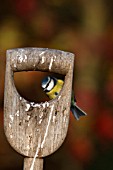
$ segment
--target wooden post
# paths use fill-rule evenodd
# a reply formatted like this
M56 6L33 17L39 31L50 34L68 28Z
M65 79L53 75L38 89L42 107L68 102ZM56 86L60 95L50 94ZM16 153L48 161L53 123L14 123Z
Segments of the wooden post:
M59 148L63 142L66 136L68 128L69 121L70 105L71 98L72 80L74 60L74 55L71 53L58 50L47 49L39 48L24 48L20 49L16 49L8 50L7 53L6 67L5 84L4 107L4 127L6 136L11 146L18 152L26 157L24 161L24 170L43 170L43 157L51 154ZM40 70L41 71L46 71L63 74L65 77L64 85L59 95L53 100L47 102L39 103L30 102L21 97L19 93L18 93L14 84L14 80L13 76L14 72L23 71L32 71L36 71Z
M24 158L24 170L43 170L43 159L41 158L42 159L36 158L37 159L33 158Z

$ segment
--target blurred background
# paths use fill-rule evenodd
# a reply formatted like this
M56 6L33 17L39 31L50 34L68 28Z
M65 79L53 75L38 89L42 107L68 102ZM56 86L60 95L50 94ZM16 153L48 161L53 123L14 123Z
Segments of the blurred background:
M72 52L76 55L75 59L74 80L74 89L79 106L85 111L87 112L87 117L82 117L80 121L76 121L70 112L70 123L67 137L61 148L55 153L45 159L44 168L46 170L98 170L113 170L113 19L113 0L34 0L0 0L0 170L21 170L23 166L23 156L20 155L13 150L8 143L4 134L3 127L3 111L4 89L5 63L6 50L11 48L24 47L42 47L53 48ZM19 93L28 100L35 101L42 101L46 100L46 97L40 89L40 82L44 75L49 73L36 72L22 73L16 73L14 77L16 87Z

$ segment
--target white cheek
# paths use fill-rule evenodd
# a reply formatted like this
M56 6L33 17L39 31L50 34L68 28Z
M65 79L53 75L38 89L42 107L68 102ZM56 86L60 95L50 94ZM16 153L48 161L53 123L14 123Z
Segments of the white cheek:
M54 81L52 79L47 88L48 92L49 91L54 87Z

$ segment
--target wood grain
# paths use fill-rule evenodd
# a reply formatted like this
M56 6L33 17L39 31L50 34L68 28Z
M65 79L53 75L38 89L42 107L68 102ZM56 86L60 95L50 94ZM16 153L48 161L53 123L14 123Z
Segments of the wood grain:
M59 148L63 142L66 136L68 128L69 121L70 105L71 97L72 81L74 61L74 55L71 53L58 50L47 49L39 48L24 48L22 49L13 49L7 51L6 64L5 86L4 103L4 128L6 136L11 146L18 152L23 155L27 157L37 157L41 158L51 154ZM30 102L21 97L17 91L14 82L14 72L25 71L46 71L63 74L65 77L64 85L59 95L55 99L48 102L38 103Z
M42 170L43 168L43 159L41 158L42 159L36 158L34 161L34 158L24 158L24 170Z

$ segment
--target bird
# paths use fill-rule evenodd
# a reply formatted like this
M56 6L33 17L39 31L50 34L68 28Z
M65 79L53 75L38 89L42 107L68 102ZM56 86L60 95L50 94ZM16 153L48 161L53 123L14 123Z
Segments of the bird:
M58 79L55 77L51 76L47 76L43 79L42 80L41 86L43 90L49 98L51 101L51 99L55 99L57 97L63 86L64 82L62 79ZM71 104L70 109L77 121L78 119L79 121L80 116L85 116L87 115L81 108L77 106L77 102L73 91L72 89L71 102Z

